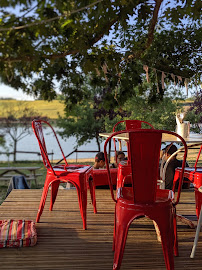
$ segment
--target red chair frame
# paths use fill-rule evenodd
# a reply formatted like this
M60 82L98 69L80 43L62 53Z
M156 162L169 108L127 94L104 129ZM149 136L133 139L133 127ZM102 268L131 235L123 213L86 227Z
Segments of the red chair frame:
M86 165L80 165L76 164L72 165L68 165L68 164L63 151L56 134L53 128L47 121L36 119L32 121L32 127L38 141L44 165L47 169L47 173L42 194L37 216L36 222L39 222L42 213L45 205L45 203L50 185L51 187L50 212L52 211L57 195L60 182L68 182L74 185L77 191L80 210L81 215L83 222L83 229L87 229L86 220L87 198L87 182L90 177L92 177L92 166ZM43 132L43 124L47 125L52 131L54 135L60 149L65 164L58 165L52 166L48 156L45 140Z
M198 153L194 167L185 167L184 173L184 177L190 179L188 180L194 184L195 193L196 211L197 218L199 219L202 202L202 193L198 191L198 188L202 186L202 167L197 167L198 161L201 154L202 148L202 144L201 146ZM173 191L175 188L175 186L181 175L182 168L181 167L177 167L175 171L175 174L173 182ZM196 144L195 144L191 147L196 146Z
M104 147L104 152L108 174L108 178L112 199L116 202L115 211L114 240L113 239L114 258L113 269L120 269L127 237L129 227L133 220L140 217L145 216L155 221L160 231L163 251L166 267L169 270L174 270L174 262L173 249L176 256L179 256L178 248L176 214L176 206L179 202L183 176L187 153L187 145L183 138L179 135L173 132L161 130L149 129L140 129L138 130L127 130L113 133L106 141ZM157 185L159 162L159 158L161 146L162 133L170 134L179 138L183 144L185 149L182 167L182 172L179 183L178 192L176 199L174 197L174 192L170 190L157 189ZM122 133L129 133L129 141L131 164L130 176L132 180L132 187L120 187L117 191L117 198L115 199L109 167L107 151L107 145L111 140L112 138Z

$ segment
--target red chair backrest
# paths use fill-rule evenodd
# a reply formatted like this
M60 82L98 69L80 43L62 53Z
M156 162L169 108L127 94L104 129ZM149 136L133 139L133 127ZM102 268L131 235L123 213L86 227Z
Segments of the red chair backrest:
M126 130L131 129L137 129L141 128L143 122L144 123L148 125L152 128L154 128L151 124L145 121L139 120L122 120L118 122L114 125L113 130L114 133L116 131L116 127L121 123L125 123L125 128Z
M43 124L47 125L52 131L54 135L60 149L66 166L68 165L64 154L58 139L56 134L53 128L48 122L43 120L36 119L32 121L32 127L38 141L44 165L47 169L51 169L54 174L55 174L53 168L49 159L47 149L45 140L43 130Z
M118 122L114 125L113 130L114 133L116 131L116 127L121 123L125 123L125 129L128 130L137 129L141 129L142 125L142 123L144 123L148 125L153 129L155 128L149 123L141 120L122 120ZM117 161L116 141L114 138L113 142L114 140L114 145L115 157L116 163Z
M150 203L156 201L156 195L158 174L159 164L159 159L161 146L162 136L163 133L174 135L180 139L185 147L184 156L182 167L182 172L179 184L177 198L175 204L179 202L183 176L187 153L187 147L186 143L183 138L179 135L173 132L161 130L149 129L139 129L135 130L125 130L113 133L106 141L104 147L105 158L106 162L106 166L108 173L108 179L110 187L112 198L116 201L114 196L112 183L109 169L108 156L106 151L108 142L115 136L124 133L128 133L129 137L130 157L131 163L130 163L132 175L132 183L134 199L134 203L140 202L141 203Z
M142 132L144 133L137 133L129 132L129 143L131 156L130 157L131 162L132 178L132 183L134 195L134 202L146 202L150 203L156 201L156 194L158 174L159 164L159 159L161 144L161 140L162 134L158 132L159 133Z
M155 128L149 123L141 120L125 120L126 130L133 129L138 129L142 128L142 124L144 123L148 125L153 129Z

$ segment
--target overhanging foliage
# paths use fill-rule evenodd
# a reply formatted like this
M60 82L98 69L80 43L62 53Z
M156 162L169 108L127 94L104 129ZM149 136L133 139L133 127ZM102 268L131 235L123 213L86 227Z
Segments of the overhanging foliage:
M143 64L149 65L151 72L154 67L158 71L162 71L175 74L184 78L191 78L191 82L197 83L200 79L201 73L201 9L202 5L200 0L175 0L171 1L165 0L129 0L97 0L71 0L67 1L57 0L39 0L35 1L25 0L1 0L0 39L0 76L2 82L27 93L48 100L55 99L57 88L66 96L67 108L71 109L71 105L76 103L87 97L81 86L86 74L90 74L92 83L100 87L104 105L111 107L120 106L131 94L132 87L139 86L140 92L143 91L142 85L145 73L142 67ZM164 90L161 86L161 77L159 73L150 80L155 86L158 77L160 97L163 97ZM179 82L184 85L184 81Z

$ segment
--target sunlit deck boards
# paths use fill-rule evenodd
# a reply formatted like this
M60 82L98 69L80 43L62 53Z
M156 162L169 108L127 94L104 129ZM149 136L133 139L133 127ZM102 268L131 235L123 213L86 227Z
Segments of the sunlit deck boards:
M113 258L112 245L114 214L114 204L110 196L109 190L96 190L96 194L98 214L93 214L93 209L88 196L87 224L88 228L85 232L82 228L82 222L79 209L76 190L59 190L58 196L55 204L53 212L49 212L49 197L40 221L37 225L38 241L36 246L16 249L12 248L0 249L0 270L13 269L42 269L90 270L107 270L112 269ZM157 240L153 224L149 219L140 219L133 223L129 233L123 260L121 270L165 269L164 260L161 245ZM35 220L40 199L41 194L41 190L13 190L2 205L0 207L0 219L5 219L9 218L18 219L30 219ZM175 259L175 269L201 269L202 261L202 234L199 240L195 259L189 258L195 234L194 230L181 223L178 223L178 232L180 256ZM178 205L178 214L195 215L195 204L193 192L183 192L180 205Z

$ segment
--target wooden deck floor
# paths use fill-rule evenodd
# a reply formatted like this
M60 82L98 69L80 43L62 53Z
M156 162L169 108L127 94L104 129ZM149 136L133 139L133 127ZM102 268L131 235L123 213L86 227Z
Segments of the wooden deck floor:
M97 198L98 214L93 214L93 208L88 197L87 225L88 229L84 232L82 225L77 198L76 190L59 190L58 196L53 211L48 211L48 200L41 218L40 223L36 224L38 237L37 245L33 247L21 248L10 248L0 249L0 270L9 269L41 269L56 270L60 269L73 270L107 270L112 269L113 258L112 245L113 226L114 216L114 204L110 197L109 190L97 190L96 193ZM145 218L133 222L129 232L121 270L128 270L137 269L141 270L166 269L163 256L161 244L157 241L153 223L149 220ZM0 218L5 219L9 218L16 219L30 219L35 220L42 190L13 190L4 202L0 207ZM197 247L196 256L193 260L189 258L195 234L195 230L179 222L178 227L179 250L180 256L175 258L175 269L201 269L202 261L202 234L199 243ZM181 202L177 209L178 213L189 215L194 221L195 217L195 204L193 192L188 191L182 193Z

